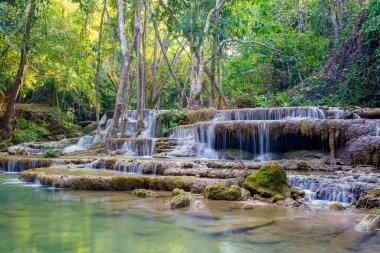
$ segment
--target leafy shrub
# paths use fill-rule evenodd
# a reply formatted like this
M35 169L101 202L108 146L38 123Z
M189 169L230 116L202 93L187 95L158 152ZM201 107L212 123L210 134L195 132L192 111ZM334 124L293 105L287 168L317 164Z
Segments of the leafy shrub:
M172 111L166 111L161 113L160 113L158 117L160 123L160 127L159 130L162 136L167 136L169 133L169 129L172 128L177 127L177 126L186 124L187 115L187 111L178 111L180 112Z
M38 135L34 132L31 130L17 130L15 133L13 138L13 142L18 143L28 142L32 142L37 141L38 137Z
M15 132L13 140L16 143L29 142L33 142L46 137L49 136L49 131L45 128L42 126L40 126L35 123L22 118L19 121L19 129Z

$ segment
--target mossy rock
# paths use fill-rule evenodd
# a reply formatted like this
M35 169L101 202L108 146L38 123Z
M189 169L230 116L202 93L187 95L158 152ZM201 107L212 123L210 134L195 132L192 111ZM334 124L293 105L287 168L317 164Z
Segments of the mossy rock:
M169 206L173 209L186 207L190 205L191 199L190 194L185 193L181 193L172 197L168 202Z
M329 204L328 205L329 209L334 210L343 210L346 208L340 203L331 203Z
M132 191L132 194L137 197L142 198L156 198L157 196L158 195L154 192L150 190L142 189L136 189Z
M93 143L90 147L90 150L95 150L105 148L106 146L105 142L101 141Z
M370 190L367 192L361 197L359 199L356 204L356 207L359 208L368 208L366 209L380 208L380 188L376 188L378 189L374 189Z
M244 183L244 187L250 191L252 195L258 194L262 197L267 198L271 198L277 196L275 195L280 195L285 198L289 196L290 192L290 187L287 181L287 176L285 171L283 170L282 165L276 162L270 162L265 164L255 173L247 177Z
M204 193L203 193L206 198L216 200L229 200L231 201L240 199L242 195L241 188L236 185L229 187L222 183L215 183L210 185L209 185L204 189Z
M186 193L183 189L175 188L174 190L173 188L172 195L173 197L181 194L185 194Z

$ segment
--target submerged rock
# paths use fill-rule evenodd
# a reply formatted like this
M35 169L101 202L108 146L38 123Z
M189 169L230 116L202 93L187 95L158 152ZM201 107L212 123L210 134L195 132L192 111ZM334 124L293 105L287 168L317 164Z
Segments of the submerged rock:
M366 215L360 222L360 223L355 226L354 229L359 232L370 232L375 230L376 229L380 229L380 215L378 214L368 214L370 215Z
M338 203L332 203L328 204L329 209L334 210L344 210L345 208L342 204Z
M132 191L132 194L135 196L142 198L153 198L157 197L157 194L154 192L150 190L142 189L136 189Z
M222 183L216 183L209 185L204 189L204 193L203 193L206 198L216 200L231 200L231 201L240 199L242 195L241 189L237 185L233 185L229 187Z
M283 170L282 165L276 162L270 162L265 164L255 173L247 177L244 183L244 187L250 191L252 195L257 194L265 198L271 198L277 195L282 196L284 199L289 196L290 192L290 187L287 181L287 176L285 171Z
M374 189L367 192L364 196L360 197L356 204L356 207L359 208L366 208L370 209L375 208L380 208L380 188L376 189Z

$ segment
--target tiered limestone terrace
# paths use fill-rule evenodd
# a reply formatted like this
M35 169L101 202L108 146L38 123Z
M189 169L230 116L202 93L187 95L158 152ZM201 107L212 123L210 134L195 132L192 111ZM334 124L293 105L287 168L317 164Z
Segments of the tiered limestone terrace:
M160 111L144 111L144 129L135 134L135 127L126 128L125 138L112 139L107 148L97 143L103 139L111 120L112 112L107 112L101 121L104 128L101 135L90 135L82 137L76 144L71 140L58 142L54 149L62 151L63 155L53 158L43 158L43 150L47 147L51 148L52 143L28 143L8 149L8 153L0 153L0 169L8 172L21 173L20 178L26 182L37 183L51 187L90 190L129 191L141 188L145 189L170 191L177 187L195 193L202 193L206 186L216 182L222 183L228 186L237 185L242 187L246 177L255 172L265 163L271 160L279 162L287 172L289 184L293 187L300 187L306 191L306 201L321 200L341 202L347 204L354 203L368 190L380 187L380 138L379 133L380 119L361 119L355 112L326 108L304 107L300 108L281 108L239 109L226 111L208 110L193 111L187 112L186 124L170 129L168 137L162 137ZM130 126L135 126L136 116L135 111L127 111L126 116Z

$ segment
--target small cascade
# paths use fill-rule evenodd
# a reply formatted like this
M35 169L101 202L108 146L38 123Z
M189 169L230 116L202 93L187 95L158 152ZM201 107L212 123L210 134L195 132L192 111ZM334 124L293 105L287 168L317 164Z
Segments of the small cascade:
M93 136L87 135L80 138L77 144L73 145L71 145L63 149L63 153L72 153L77 151L88 150L91 146L94 143L102 140L103 137L100 135L95 135Z
M125 151L125 155L136 156L153 156L155 149L155 139L151 138L132 138L125 141L121 149Z
M363 193L373 188L379 187L380 180L374 181L372 175L361 174L363 175L356 175L350 174L348 175L320 176L312 175L314 176L299 176L294 175L288 177L288 181L291 187L299 187L306 191L305 201L321 200L345 203L354 203L361 197Z
M5 171L9 173L19 173L25 170L37 168L42 167L47 167L51 165L52 161L41 160L33 159L27 159L23 160L23 159L18 160L6 159L7 160L2 160L0 164L0 170Z
M325 115L323 111L316 107L284 107L280 108L262 108L246 109L232 110L232 118L235 120L279 120L289 118L302 118L321 119L325 119Z
M122 149L126 155L137 156L153 156L155 149L155 141L153 138L156 138L157 118L159 111L153 110L143 110L143 117L144 129L136 136L135 136L137 129L137 110L130 110L125 113L124 118L126 119L125 136L120 146L120 140L117 145L113 145L113 149ZM66 147L63 151L65 153L71 153L90 149L91 145L104 139L111 125L113 119L107 119L106 113L102 118L102 126L104 127L100 135L88 135L81 137L77 144ZM118 137L121 137L123 128L122 119L119 119L118 132Z
M113 168L116 171L124 172L128 173L139 174L143 174L143 171L140 166L140 163L124 163L120 161L116 161Z

